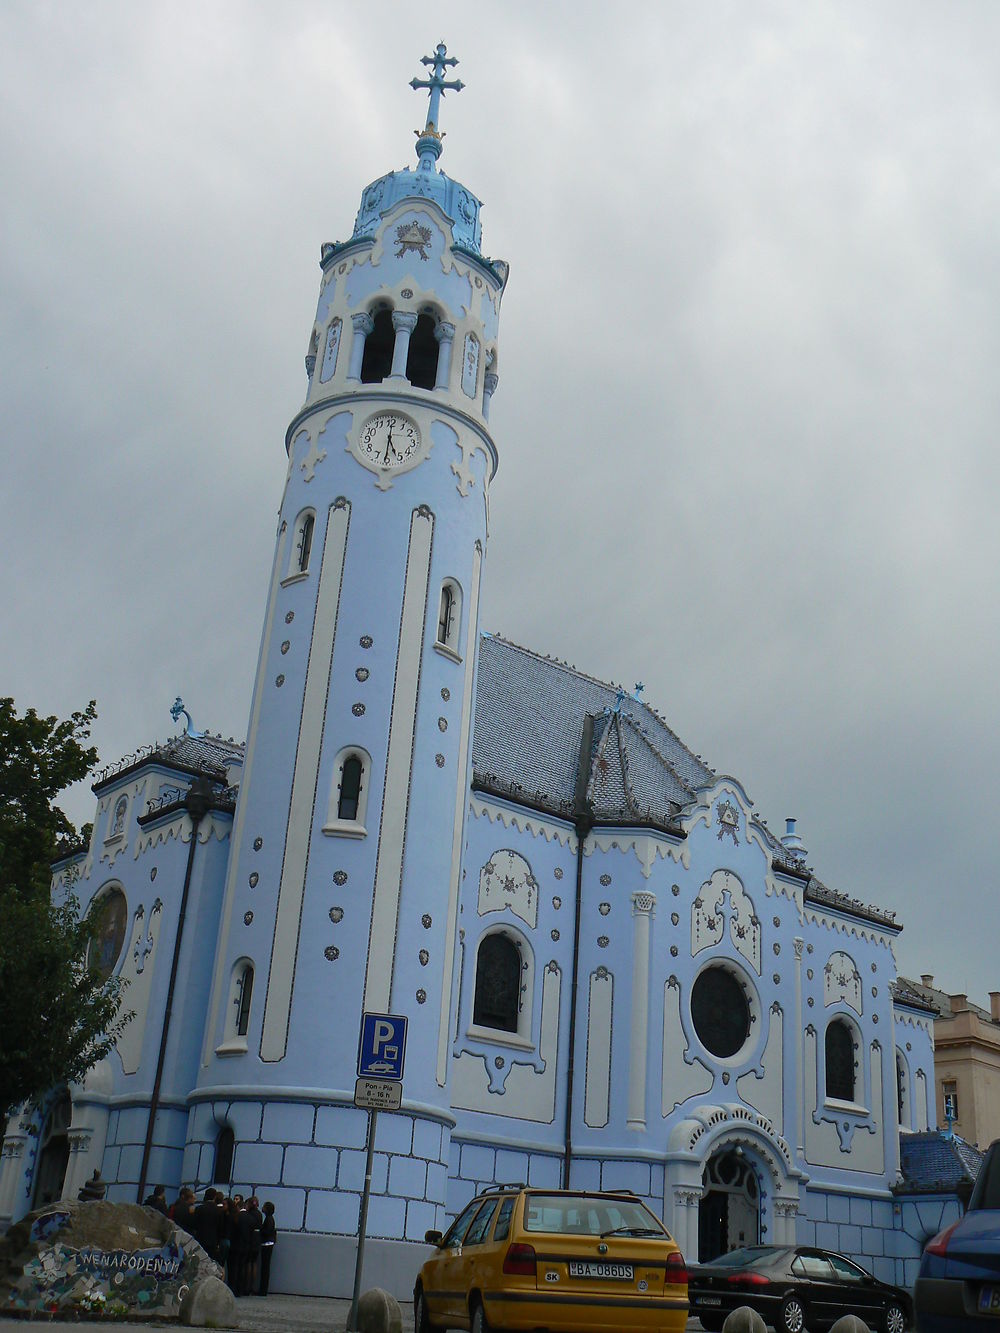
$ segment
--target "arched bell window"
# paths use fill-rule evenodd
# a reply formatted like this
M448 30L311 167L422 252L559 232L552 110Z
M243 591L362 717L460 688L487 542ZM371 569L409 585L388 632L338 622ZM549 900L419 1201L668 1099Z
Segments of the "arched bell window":
M363 383L379 383L390 374L395 342L395 332L392 321L392 311L386 307L373 314L373 329L365 339L360 378Z
M248 1031L254 979L254 969L251 963L246 963L239 975L236 1003L236 1036L245 1037Z
M421 313L410 336L406 365L406 377L412 385L426 389L434 389L437 373L439 348L435 334L436 320L429 313Z
M339 820L352 821L356 820L359 806L363 773L363 765L359 756L353 753L345 761L342 769L337 814Z

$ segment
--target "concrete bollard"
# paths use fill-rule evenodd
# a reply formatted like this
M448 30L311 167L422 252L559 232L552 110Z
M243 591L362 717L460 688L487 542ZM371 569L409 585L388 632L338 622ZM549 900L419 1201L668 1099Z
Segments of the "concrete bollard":
M870 1333L868 1326L859 1316L848 1314L838 1319L831 1328L830 1333Z
M357 1320L358 1333L402 1333L402 1317L399 1303L391 1294L380 1288L373 1288L363 1293L358 1301Z
M741 1306L730 1312L726 1318L723 1327L723 1333L766 1333L766 1325L760 1314L748 1306Z

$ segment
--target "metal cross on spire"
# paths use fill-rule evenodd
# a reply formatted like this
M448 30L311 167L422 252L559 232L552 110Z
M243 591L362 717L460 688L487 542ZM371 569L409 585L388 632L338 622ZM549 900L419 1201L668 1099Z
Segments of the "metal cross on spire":
M421 57L421 63L431 68L430 76L425 79L412 78L410 85L415 91L424 88L429 89L429 104L426 125L422 131L415 131L418 138L417 151L422 160L427 149L425 142L428 138L439 140L442 136L439 127L440 105L441 97L446 90L461 91L465 86L460 79L446 80L444 76L448 68L456 66L458 62L457 58L448 56L446 46L443 41L437 45L434 55ZM440 152L440 142L432 155L435 159Z

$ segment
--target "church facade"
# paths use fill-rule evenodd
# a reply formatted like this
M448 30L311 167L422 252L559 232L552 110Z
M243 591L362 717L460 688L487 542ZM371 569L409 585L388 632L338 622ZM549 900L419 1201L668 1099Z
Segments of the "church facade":
M810 869L792 820L780 838L757 815L741 783L708 767L641 698L480 630L479 602L496 452L488 416L500 369L499 319L508 266L483 252L479 199L440 169L439 109L451 63L443 45L427 60L430 110L413 168L392 172L366 187L351 239L322 247L320 295L308 346L306 399L286 432L288 462L245 747L193 729L127 758L98 776L92 841L54 867L53 893L73 892L100 923L100 965L125 977L133 1017L115 1051L78 1086L55 1090L37 1111L12 1118L2 1147L0 1226L101 1171L113 1200L141 1200L155 1184L224 1187L274 1200L280 1235L271 1285L289 1291L350 1294L368 1115L353 1104L361 1013L405 1013L410 1025L401 1110L378 1117L366 1280L406 1294L426 1250L422 1237L491 1182L635 1190L662 1215L688 1258L709 1258L740 1243L803 1240L843 1250L889 1280L905 1281L923 1240L900 1223L900 1134L935 1128L932 1010L896 980L894 917L826 887ZM957 1204L934 1198L910 1229L931 1234Z

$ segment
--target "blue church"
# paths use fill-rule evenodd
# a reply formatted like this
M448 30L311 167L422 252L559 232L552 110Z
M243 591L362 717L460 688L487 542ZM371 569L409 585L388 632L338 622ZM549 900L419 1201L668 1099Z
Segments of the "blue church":
M825 885L812 870L792 819L780 837L759 818L741 782L702 761L643 698L480 629L480 596L498 451L489 422L500 369L499 319L509 268L484 250L480 199L441 169L441 95L460 89L443 43L425 61L429 111L413 164L365 187L350 239L322 247L319 299L308 337L306 394L285 435L288 460L245 745L196 731L189 717L174 740L143 748L98 775L92 839L54 867L53 893L73 892L98 921L100 966L125 978L133 1018L116 1048L81 1084L53 1090L39 1110L11 1118L1 1152L0 1227L102 1171L112 1200L140 1201L154 1185L228 1188L275 1201L279 1233L272 1282L275 1290L350 1295L364 1173L367 1112L353 1104L362 1011L407 1015L408 1047L400 1110L378 1116L365 1281L407 1295L427 1249L422 1237L493 1181L635 1190L662 1215L689 1259L707 1259L740 1243L805 1241L843 1250L891 1281L909 1281L922 1241L957 1214L958 1203L901 1170L901 1145L934 1140L932 1010L897 978L894 916Z

